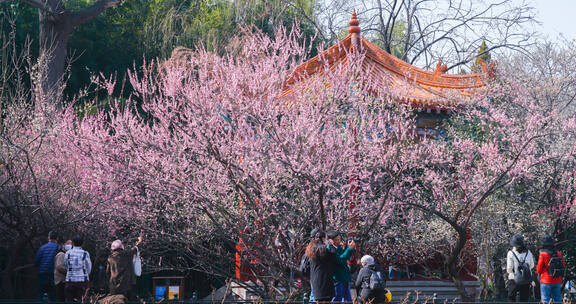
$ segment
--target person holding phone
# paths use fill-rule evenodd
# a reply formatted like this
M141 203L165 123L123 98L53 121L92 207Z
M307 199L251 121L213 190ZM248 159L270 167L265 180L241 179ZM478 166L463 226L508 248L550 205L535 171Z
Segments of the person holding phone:
M333 302L352 302L352 299L350 289L350 283L352 282L350 269L347 262L351 259L356 244L355 244L354 240L349 240L346 249L341 242L340 233L334 230L328 231L328 238L335 248L335 252L337 257L337 263L334 270L333 280L334 280L335 297L333 298Z

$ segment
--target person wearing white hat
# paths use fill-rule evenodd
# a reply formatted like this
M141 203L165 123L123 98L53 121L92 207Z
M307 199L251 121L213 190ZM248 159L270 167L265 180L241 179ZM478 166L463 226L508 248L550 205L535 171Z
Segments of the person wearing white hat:
M377 264L372 256L368 255L364 255L361 259L362 268L360 270L355 283L355 289L360 289L358 301L368 303L382 303L386 302L385 276L381 267Z
M108 258L107 273L110 279L109 284L109 295L123 295L129 300L132 296L132 286L136 283L136 279L133 262L133 258L137 253L138 249L136 246L142 242L142 237L139 237L137 242L134 247L126 250L122 241L118 240L113 241L110 248L112 252Z

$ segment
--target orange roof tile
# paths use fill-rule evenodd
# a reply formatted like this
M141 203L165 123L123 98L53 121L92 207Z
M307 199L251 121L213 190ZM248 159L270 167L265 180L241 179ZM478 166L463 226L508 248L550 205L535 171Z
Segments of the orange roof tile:
M485 85L484 79L485 75L480 73L461 75L444 74L446 67L439 62L435 71L429 71L416 67L389 54L361 36L358 20L354 11L350 25L349 34L343 39L320 54L297 67L293 75L286 83L286 89L282 92L281 96L289 96L292 91L305 84L305 79L323 71L326 64L331 68L346 61L348 55L357 48L364 53L362 69L369 71L377 85L392 89L391 96L401 101L406 102L417 108L447 109L456 106L457 101L472 96L477 90Z

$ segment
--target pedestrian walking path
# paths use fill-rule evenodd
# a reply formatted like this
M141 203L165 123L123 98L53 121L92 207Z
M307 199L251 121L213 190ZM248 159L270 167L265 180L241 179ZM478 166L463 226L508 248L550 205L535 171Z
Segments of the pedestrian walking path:
M433 300L435 297L437 301L452 300L459 298L459 293L454 283L450 281L387 281L387 289L392 292L393 302L399 302L407 298L413 301L417 299L422 300L428 299ZM479 295L480 289L479 281L463 281L464 285L470 295L475 295L475 299Z

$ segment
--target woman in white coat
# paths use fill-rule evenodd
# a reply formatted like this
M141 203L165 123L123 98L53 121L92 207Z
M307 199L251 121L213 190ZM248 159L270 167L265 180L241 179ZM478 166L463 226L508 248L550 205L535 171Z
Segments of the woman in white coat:
M533 281L525 276L527 276L531 276L532 270L535 266L534 257L530 251L526 247L523 236L519 234L512 235L510 242L512 249L507 254L508 291L508 298L510 302L517 302L517 293L521 294L519 298L520 302L528 302L530 294L530 285ZM530 273L523 276L521 275L523 269L528 268Z

